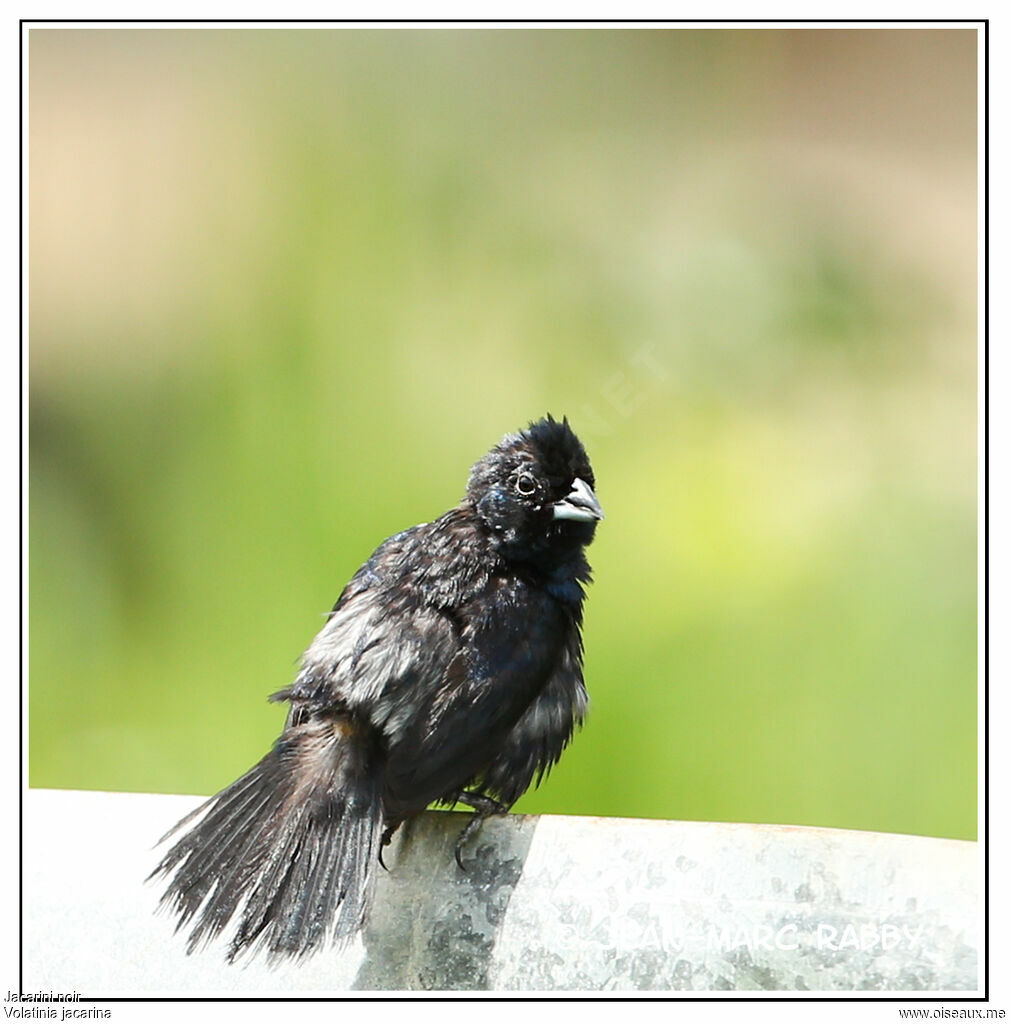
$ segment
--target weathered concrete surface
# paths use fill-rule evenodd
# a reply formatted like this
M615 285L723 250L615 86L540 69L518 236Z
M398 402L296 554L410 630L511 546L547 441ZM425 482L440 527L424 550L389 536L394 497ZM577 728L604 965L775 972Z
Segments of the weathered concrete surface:
M150 845L165 829L197 803L199 798L32 790L26 798L24 986L33 989L74 989L90 995L338 992L352 990L630 991L643 990L977 991L979 917L977 844L917 837L790 827L609 819L513 816L489 820L465 853L466 874L455 866L451 849L466 815L428 813L400 832L386 858L392 871L380 876L374 913L362 940L340 955L327 951L301 965L228 967L219 945L187 958L169 920L152 913L159 891L140 884L158 857Z

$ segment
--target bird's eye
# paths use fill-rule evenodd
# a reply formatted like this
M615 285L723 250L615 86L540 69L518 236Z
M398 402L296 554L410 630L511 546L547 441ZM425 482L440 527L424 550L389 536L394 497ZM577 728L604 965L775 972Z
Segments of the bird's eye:
M533 494L537 487L536 482L530 474L526 473L521 473L518 477L516 483L516 489L519 494L526 496Z

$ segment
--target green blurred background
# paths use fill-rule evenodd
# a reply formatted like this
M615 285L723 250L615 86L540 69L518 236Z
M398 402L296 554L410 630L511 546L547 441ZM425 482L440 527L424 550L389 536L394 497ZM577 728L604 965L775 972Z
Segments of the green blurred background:
M296 661L349 576L387 534L440 514L461 496L470 464L503 434L546 412L568 416L590 449L607 518L591 551L596 577L585 618L591 718L550 779L516 810L840 826L972 838L977 833L976 312L976 33L963 30L155 30L34 28L30 34L30 781L33 786L211 793L266 751L284 717L263 698L292 679Z

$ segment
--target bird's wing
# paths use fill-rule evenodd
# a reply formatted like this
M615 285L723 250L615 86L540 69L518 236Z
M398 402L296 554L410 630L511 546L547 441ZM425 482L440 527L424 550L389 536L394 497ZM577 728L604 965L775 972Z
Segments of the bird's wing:
M406 816L437 800L452 801L454 793L480 775L557 668L569 621L560 605L544 591L524 585L518 578L498 578L474 601L458 611L462 627L457 650L438 684L413 691L397 689L394 707L400 727L391 731L385 774L387 808L401 809Z
M439 682L457 649L452 620L425 599L403 568L410 560L420 526L388 539L348 583L325 624L303 655L301 671L292 686L273 695L272 699L292 702L289 724L295 724L317 709L345 709L385 731L390 727L390 695Z

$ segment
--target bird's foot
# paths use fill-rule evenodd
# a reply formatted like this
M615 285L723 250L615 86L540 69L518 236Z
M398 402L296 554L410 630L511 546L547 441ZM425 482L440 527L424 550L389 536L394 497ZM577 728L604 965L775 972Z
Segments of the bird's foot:
M461 870L467 871L462 861L462 851L468 840L479 831L485 819L490 816L507 814L508 807L495 800L480 793L461 791L457 795L457 801L473 808L474 813L458 837L454 849L454 857Z
M389 871L383 860L383 849L390 844L393 836L399 827L399 823L385 829L382 836L378 855L378 859L381 866L384 870Z

